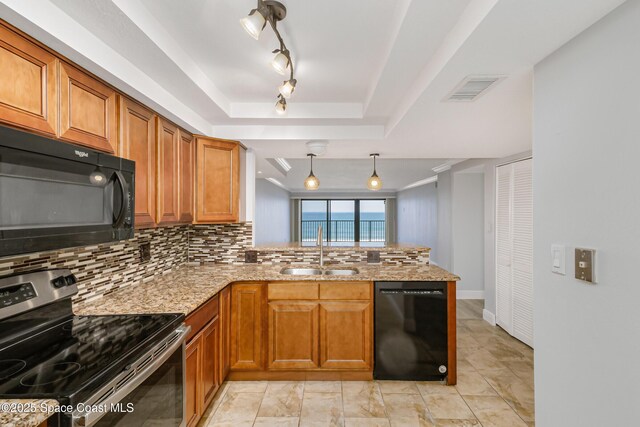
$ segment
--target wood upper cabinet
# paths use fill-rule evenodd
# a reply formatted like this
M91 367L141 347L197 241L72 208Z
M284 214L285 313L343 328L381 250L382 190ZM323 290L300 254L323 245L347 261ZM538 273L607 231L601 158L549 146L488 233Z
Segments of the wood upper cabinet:
M198 335L192 339L186 347L186 361L185 365L186 387L185 395L186 403L186 411L185 418L188 426L195 425L199 419L203 410L202 405L199 398L202 394L202 383L201 379L202 365L202 336Z
M318 331L318 303L314 302L271 301L268 305L268 337L269 369L309 369L318 368L318 346L319 342Z
M372 367L372 303L368 301L336 301L326 302L322 301L320 305L320 364L323 369L368 369Z
M57 60L55 56L5 26L0 25L0 80L0 121L12 125L52 136L56 136L57 128Z
M181 129L179 133L178 163L179 173L178 191L179 189L178 214L179 222L190 223L193 221L193 199L194 173L195 143L192 135Z
M145 108L139 104L121 96L120 109L120 141L119 156L136 161L135 192L135 227L145 227L154 226L156 222L156 153L155 122L156 116L152 111Z
M232 306L231 313L231 336L230 361L232 370L261 370L264 366L264 331L263 322L265 322L266 297L265 286L261 284L251 284L237 283L232 285L231 302Z
M220 346L221 350L220 355L220 362L219 364L221 381L224 381L230 369L230 336L231 314L231 293L229 285L221 291L219 295L219 307L220 329Z
M156 133L157 139L157 222L162 225L177 223L179 219L179 155L180 139L178 127L158 116Z
M240 147L238 142L198 136L196 140L196 199L195 222L200 223L225 222L237 222L239 217L240 163Z
M202 356L202 384L203 388L202 393L203 408L206 408L213 398L221 383L219 367L220 355L220 330L219 317L215 317L202 331L202 345L203 349Z
M60 73L59 77L60 85L60 122L59 137L64 140L110 153L116 153L117 145L117 95L116 91L76 68L64 62L60 62Z

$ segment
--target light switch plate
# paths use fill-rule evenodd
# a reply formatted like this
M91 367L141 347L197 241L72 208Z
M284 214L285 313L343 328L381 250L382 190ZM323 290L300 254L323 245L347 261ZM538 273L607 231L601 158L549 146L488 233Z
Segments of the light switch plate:
M566 248L564 245L554 244L551 247L551 271L557 274L566 275Z
M581 280L591 283L596 283L595 266L595 250L591 249L577 248L575 250L575 278Z

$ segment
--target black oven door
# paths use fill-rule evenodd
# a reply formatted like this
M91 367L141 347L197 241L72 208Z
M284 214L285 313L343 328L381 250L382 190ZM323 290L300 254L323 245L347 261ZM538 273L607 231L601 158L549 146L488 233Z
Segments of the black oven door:
M3 127L0 131L0 256L108 242L133 237L134 162L53 140L9 129Z

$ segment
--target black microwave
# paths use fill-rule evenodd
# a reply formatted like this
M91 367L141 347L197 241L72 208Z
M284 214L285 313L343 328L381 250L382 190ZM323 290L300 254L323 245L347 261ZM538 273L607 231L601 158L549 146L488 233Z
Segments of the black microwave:
M135 162L85 148L5 127L0 127L0 257L10 255L109 242L132 238L134 233Z

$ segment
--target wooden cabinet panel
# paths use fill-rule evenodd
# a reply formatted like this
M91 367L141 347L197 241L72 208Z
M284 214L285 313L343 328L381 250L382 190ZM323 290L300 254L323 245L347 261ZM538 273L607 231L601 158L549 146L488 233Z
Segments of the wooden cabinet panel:
M372 304L368 302L353 301L355 302L320 302L320 341L321 357L320 364L322 368L335 369L369 369L372 365Z
M219 315L219 296L216 295L203 304L193 312L188 315L185 321L186 324L192 328L186 338L187 342L194 336L200 332L212 319Z
M0 121L11 125L20 127L30 130L55 136L57 127L57 59L51 54L17 33L4 26L0 25L0 93Z
M217 317L209 323L202 332L202 344L203 348L202 357L202 366L203 408L206 408L213 398L221 383L219 373L219 367L220 339L219 318Z
M274 301L268 304L269 369L310 369L318 367L318 303L311 302Z
M202 368L201 364L202 358L202 336L198 335L197 337L190 341L186 348L186 362L185 366L186 374L186 411L185 418L188 426L195 425L199 419L203 409L200 401L202 393L202 383L201 378Z
M227 376L230 369L230 336L231 314L231 293L230 286L228 286L219 293L219 299L220 338L221 343L220 362L220 381L223 382Z
M179 178L178 187L179 193L178 210L178 218L180 222L189 223L193 222L193 204L194 170L194 159L195 155L194 150L193 136L180 128L179 133L179 151L178 149L179 159L178 163L179 171Z
M264 365L264 328L266 299L265 286L261 284L247 284L237 283L232 285L231 302L232 306L231 315L231 345L230 354L232 370L262 370Z
M329 299L336 300L367 300L371 299L372 293L372 282L325 282L319 284L320 286L319 292L320 298L325 300Z
M157 223L163 225L177 223L179 216L179 205L178 190L179 186L178 177L179 145L179 134L177 126L159 117L158 116L156 133L157 139Z
M121 97L120 110L121 133L119 155L136 162L135 205L135 227L146 227L155 225L156 219L156 158L155 113L124 97Z
M66 63L60 62L60 123L59 138L110 153L116 153L117 145L117 127L116 114L117 108L116 104L117 92L85 73Z
M234 141L229 141L203 137L197 137L196 142L196 202L195 221L199 223L218 222L237 222L239 210L240 160L238 143Z
M318 299L318 283L310 282L301 282L293 282L269 283L268 288L268 300L283 300L287 299L292 300L314 300Z

